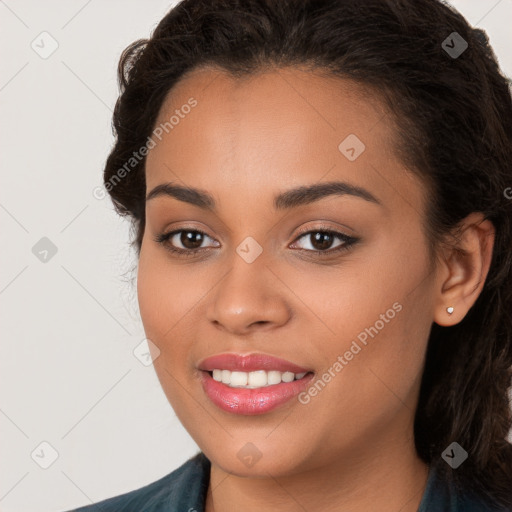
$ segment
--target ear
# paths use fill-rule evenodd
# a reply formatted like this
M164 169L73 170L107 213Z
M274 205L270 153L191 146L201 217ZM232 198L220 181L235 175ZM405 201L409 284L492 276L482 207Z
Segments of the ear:
M485 219L483 214L479 212L473 212L460 223L454 237L456 243L446 250L440 262L436 280L437 298L434 311L434 322L442 326L451 326L460 322L476 301L483 288L490 266L495 237L495 228L491 221ZM449 314L446 309L453 306L453 313Z

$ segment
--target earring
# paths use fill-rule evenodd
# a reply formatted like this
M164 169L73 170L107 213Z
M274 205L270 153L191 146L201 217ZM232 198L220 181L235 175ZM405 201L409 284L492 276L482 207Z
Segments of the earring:
M447 307L447 309L446 307L447 313L451 315L453 313L454 309L454 308L450 306L451 307Z

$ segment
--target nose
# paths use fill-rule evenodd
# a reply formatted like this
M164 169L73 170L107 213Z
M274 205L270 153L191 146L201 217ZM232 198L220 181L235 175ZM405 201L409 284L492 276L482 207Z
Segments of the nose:
M258 258L255 262L248 264L237 256L231 269L215 288L215 292L211 294L210 303L207 309L207 319L218 328L230 333L239 335L248 334L255 331L269 330L286 324L291 317L291 310L286 298L287 287L282 285L262 259Z

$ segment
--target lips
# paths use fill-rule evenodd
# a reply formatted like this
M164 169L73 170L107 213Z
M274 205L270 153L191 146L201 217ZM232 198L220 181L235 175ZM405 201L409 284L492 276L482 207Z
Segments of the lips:
M257 415L267 413L285 404L304 391L314 377L314 372L289 361L264 354L253 354L243 355L232 353L225 353L209 357L201 361L197 366L201 371L200 378L203 389L207 397L219 408L229 413L245 415ZM213 379L210 373L215 369L245 372L249 373L257 370L288 372L295 374L307 374L300 379L252 389L240 387L234 388Z
M201 361L198 365L199 370L210 371L217 369L248 372L260 370L298 373L309 373L311 369L301 367L289 361L264 354L255 354L241 355L233 353L224 353L209 357Z
M259 415L268 413L290 401L304 391L311 382L314 377L313 373L306 374L302 379L255 389L232 388L220 382L215 381L207 371L202 371L200 377L202 386L206 395L211 401L214 404L223 411L237 415Z

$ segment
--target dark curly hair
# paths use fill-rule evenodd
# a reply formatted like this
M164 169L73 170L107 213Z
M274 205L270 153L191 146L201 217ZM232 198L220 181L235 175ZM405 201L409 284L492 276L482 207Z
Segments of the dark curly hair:
M459 222L472 212L482 212L494 225L496 233L490 270L480 296L462 321L450 328L432 324L414 427L416 449L423 461L435 466L441 477L461 488L469 488L499 506L512 507L512 445L506 440L512 425L508 391L512 382L512 104L509 86L483 31L471 28L458 12L439 0L184 0L169 11L149 38L133 42L121 56L118 72L121 92L115 107L113 126L116 140L104 169L104 183L119 214L130 216L134 244L139 257L145 225L145 158L137 159L126 173L126 164L152 133L163 102L172 87L190 71L202 67L212 67L238 78L277 67L298 66L331 76L353 80L383 100L395 124L399 142L397 150L402 161L423 180L430 193L425 225L431 255L457 238ZM443 451L455 440L469 453L469 458L455 471L440 458ZM448 52L444 42L454 31L468 44L458 57Z

